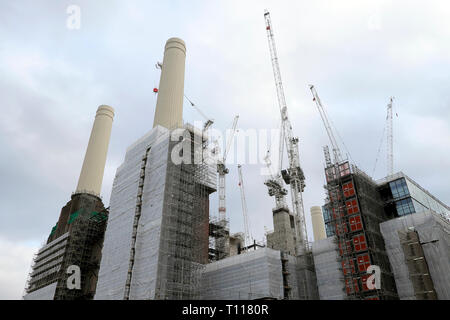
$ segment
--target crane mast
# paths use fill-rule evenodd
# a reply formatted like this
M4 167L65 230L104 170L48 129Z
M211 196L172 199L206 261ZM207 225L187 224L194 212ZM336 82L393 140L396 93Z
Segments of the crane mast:
M228 139L226 148L224 151L223 158L217 162L217 170L219 177L219 210L218 208L219 214L219 220L225 220L226 216L226 192L225 179L225 175L229 173L229 169L225 165L228 152L231 146L232 141L236 130L237 122L240 116L236 115L233 122L229 139Z
M270 151L268 151L266 157L264 158L265 162L271 176L263 183L268 187L268 191L269 195L275 197L275 210L282 208L287 208L285 196L287 195L287 191L284 187L282 179L280 173L274 174L272 173L271 166L270 155ZM281 150L281 144L280 147Z
M306 225L304 213L302 194L305 186L304 180L305 180L303 172L300 166L298 144L298 138L293 136L292 127L288 116L287 107L281 76L272 26L269 12L265 11L264 15L269 46L277 95L281 115L282 125L281 131L283 131L289 163L288 169L282 171L283 180L290 185L293 210L295 222L297 249L297 254L301 254L308 251L308 241Z
M245 196L245 192L243 178L242 171L242 167L239 163L238 167L239 183L239 184L241 196L241 201L242 209L244 220L244 235L245 247L249 246L250 245L252 241L252 237L250 233L248 214L248 210Z
M387 132L387 174L391 176L394 172L393 167L393 113L392 106L394 97L391 97L389 102L387 106L387 115L386 119L387 123L386 122Z
M310 84L310 89L312 93L313 97L323 122L332 147L334 157L334 161L335 163L339 163L342 159L342 155L335 137L331 126L327 115L316 90L314 86Z

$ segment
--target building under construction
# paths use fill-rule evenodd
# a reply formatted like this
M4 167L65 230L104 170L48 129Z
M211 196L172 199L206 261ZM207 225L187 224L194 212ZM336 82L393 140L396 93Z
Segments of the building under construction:
M171 131L158 125L148 134L128 149L124 163L118 168L111 196L109 220L106 232L95 299L193 299L199 295L199 285L202 266L208 262L209 208L209 194L215 190L215 172L212 167L205 164L174 164L170 158L179 143L171 140ZM194 129L184 126L193 139L187 138L184 142L190 145L194 138Z
M327 202L326 206L332 217L331 221L334 228L339 260L342 272L346 295L348 299L396 299L397 295L394 278L390 266L383 239L380 230L380 223L388 219L384 211L384 204L377 190L377 184L368 176L354 165L350 165L348 161L343 161L328 165L325 169L326 178ZM367 285L367 279L369 275L366 270L371 265L376 265L380 267L382 288L378 289L370 289Z
M103 174L114 112L111 107L103 105L98 108L80 176L76 192L71 196L71 200L62 208L58 221L51 231L46 244L42 247L34 257L32 269L27 282L26 293L23 299L50 299L61 300L92 299L95 293L104 234L108 216L108 212L99 196L103 178ZM75 289L69 288L67 283L71 273L69 268L73 266L79 267L80 273L80 287Z
M154 127L151 131L128 148L124 162L118 169L115 177L111 196L109 220L106 232L95 299L197 299L200 295L200 279L203 266L208 263L210 254L214 253L219 259L224 255L219 250L212 253L209 247L209 236L217 233L228 239L226 226L221 230L210 228L209 217L209 194L216 190L216 175L214 166L208 164L207 139L204 131L182 123L182 111L186 47L181 39L171 38L166 43L154 123Z
M299 162L298 138L294 137L287 115L269 14L265 18L276 82L284 131L285 143L288 149L289 167L272 176L265 182L276 203L273 213L274 230L267 234L267 247L246 243L248 234L230 234L229 222L224 213L225 177L210 158L212 154L208 142L207 125L202 130L182 121L186 48L184 41L173 37L166 42L154 119L153 128L128 148L123 162L118 168L114 179L109 208L105 208L99 196L114 111L108 106L99 106L76 192L62 209L59 220L49 235L47 243L36 255L24 299L111 299L115 300L148 299L281 299L289 300L340 299L388 300L393 299L446 299L450 297L449 260L449 208L401 172L376 182L355 166L335 155L334 164L326 152L326 202L323 209L327 238L309 244L304 216L302 195L305 178ZM217 173L221 174L223 188L219 197L219 218L210 214L209 195L217 190ZM81 284L77 289L67 287L72 265L80 268ZM373 288L368 282L370 266L379 266L382 286ZM292 210L288 207L283 182L291 188ZM315 208L313 223L320 220L320 208ZM324 237L324 225L317 229ZM224 172L225 157L221 164Z
M333 164L329 161L325 169L327 197L324 209L324 219L327 226L327 238L313 243L313 249L320 299L448 299L450 280L444 270L449 270L448 260L441 257L448 257L449 225L450 209L411 179L401 172L377 181L373 180L355 166L346 161ZM379 266L381 271L381 287L370 289L367 285L367 268L372 265Z

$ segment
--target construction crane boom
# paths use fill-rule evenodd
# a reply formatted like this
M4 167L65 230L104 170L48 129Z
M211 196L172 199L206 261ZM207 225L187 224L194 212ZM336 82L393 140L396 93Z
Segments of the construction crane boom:
M282 127L289 163L288 169L282 171L283 180L288 184L290 184L293 212L295 219L297 254L301 254L308 250L308 241L306 225L304 213L302 194L305 186L304 182L305 178L302 170L300 164L298 146L298 138L293 136L292 127L288 116L287 107L278 60L275 42L272 25L269 12L265 11L264 16L273 70L279 107L281 115Z
M219 175L219 207L218 212L219 210L219 216L220 220L226 220L226 194L225 175L229 173L229 171L225 164L229 150L231 146L232 141L234 137L239 116L237 115L234 119L232 124L231 133L227 142L226 148L223 154L223 158L217 162L217 171Z
M311 92L313 96L313 101L315 101L317 107L320 115L322 119L324 125L331 144L332 149L334 157L334 161L335 163L339 163L342 159L342 155L339 146L335 137L331 126L327 115L315 88L313 85L309 85Z
M186 99L197 112L206 120L203 127L203 132L207 132L206 131L214 122L214 120L209 118L184 94L184 96ZM155 65L156 68L162 70L162 68L163 64L161 62L157 62ZM156 87L154 92L157 93L158 91L158 90Z
M245 247L246 247L252 244L253 240L253 238L250 232L250 225L248 215L248 210L245 195L244 182L243 180L242 167L239 163L238 167L239 183L239 184L241 196L241 201L242 209L244 220L244 241Z
M203 129L203 131L206 131L214 122L214 120L209 118L185 95L184 96L186 99L191 105L206 121L204 124Z
M387 134L387 174L391 176L394 172L393 155L393 113L392 106L394 97L390 97L390 100L387 106L387 115L386 119L387 123L386 122Z

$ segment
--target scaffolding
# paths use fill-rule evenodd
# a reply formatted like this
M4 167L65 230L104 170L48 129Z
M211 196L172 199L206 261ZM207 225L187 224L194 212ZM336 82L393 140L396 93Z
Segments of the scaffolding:
M187 124L182 128L171 130L158 126L128 148L124 163L117 170L110 201L111 209L106 233L97 291L95 299L171 299L198 299L200 293L199 286L202 270L208 262L209 236L209 195L216 190L216 166L209 161L208 139L202 131ZM180 157L181 162L177 162L177 153Z
M107 208L100 212L81 209L72 224L66 249L66 253L58 276L59 280L57 285L54 300L74 300L78 299L85 300L89 300L93 299L95 293L98 276L98 272L104 235L108 213ZM66 271L71 264L80 267L81 277L81 290L71 290L67 288L67 279L70 275Z
M427 263L422 246L420 242L418 233L413 229L411 230L399 230L398 233L399 238L409 272L410 278L412 282L416 299L421 300L437 300L437 296Z
M208 262L218 261L225 258L229 256L230 252L230 240L229 223L228 219L221 219L217 217L210 216L209 227L209 237L208 258Z
M167 177L161 235L160 258L161 267L158 276L156 299L198 299L200 294L200 279L204 264L208 263L209 235L209 194L216 191L208 181L214 168L203 159L199 162L194 160L200 150L206 149L205 139L196 137L196 131L188 126L187 129L191 138L184 142L191 144L191 163L174 164L172 160L168 162ZM173 147L179 142L171 142L169 149L173 151Z
M450 277L448 273L450 269L450 251L449 247L450 225L442 216L430 210L406 215L382 223L380 227L386 244L386 248L395 278L400 299L412 300L417 299L440 299L444 300L450 298Z
M331 223L335 231L338 256L343 276L346 299L363 299L367 300L396 299L397 297L394 279L390 268L389 261L384 246L384 242L380 231L379 224L386 220L383 208L383 203L376 191L377 185L369 176L346 160L332 164L328 161L325 170L327 183L325 187L327 191L326 205L331 213ZM378 289L369 289L367 282L370 275L366 270L371 265L380 266L382 287Z
M72 200L62 209L62 216L66 216L67 220L53 228L49 236L48 243L39 250L34 259L34 263L29 278L26 291L28 295L41 289L46 292L48 298L58 300L92 299L95 293L104 233L109 210L104 208L100 198L89 194L80 193L72 195ZM81 274L81 290L71 290L67 288L67 280L70 275L67 271L68 267L74 265L79 266ZM57 226L59 228L58 233L65 232L61 236L54 238Z

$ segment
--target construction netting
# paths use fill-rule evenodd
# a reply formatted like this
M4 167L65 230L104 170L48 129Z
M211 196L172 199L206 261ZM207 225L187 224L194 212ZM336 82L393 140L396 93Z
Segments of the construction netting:
M46 286L34 291L24 295L23 299L26 300L53 300L54 298L55 293L57 285L56 281Z
M135 250L139 252L134 263L134 269L130 297L145 299L153 298L155 294L157 268L164 194L169 143L169 131L161 127L156 127L127 150L124 163L118 168L111 193L110 210L103 248L95 299L110 299L119 300L124 299L126 282L131 263L130 256L132 249L132 243L133 225L137 208L137 201L139 185L141 181L141 173L145 174L145 182L144 186L146 195L142 203L141 216L139 220L139 237L137 237ZM148 160L149 165L145 169L141 169L142 159L149 147L151 147Z
M229 257L209 264L204 267L202 279L201 295L201 299L222 300L243 300L267 298L283 299L283 288L282 267L280 257L280 252L269 248L263 248L256 250L251 250L242 254Z
M403 249L400 237L403 231L413 231L417 232L420 245L423 251L431 279L438 299L450 299L450 226L449 222L431 211L425 211L404 216L379 224L384 238L386 249L395 279L398 293L400 299L416 299L422 295L422 290L418 289L419 274L410 272L407 261L408 252Z
M174 139L171 131L158 126L134 144L128 149L124 162L117 171L111 196L109 220L106 232L95 299L195 299L199 297L200 278L203 265L208 262L209 226L209 194L215 190L215 168L210 164L192 162L200 149L200 155L204 141L196 138L192 129L188 130L182 141L190 148L191 163L176 163L172 158L180 141ZM185 148L180 154L186 155Z
M316 241L312 243L312 249L316 273L317 283L319 294L321 300L341 300L345 299L344 284L342 270L339 261L339 254L337 250L336 240L335 237L330 237L325 239Z

